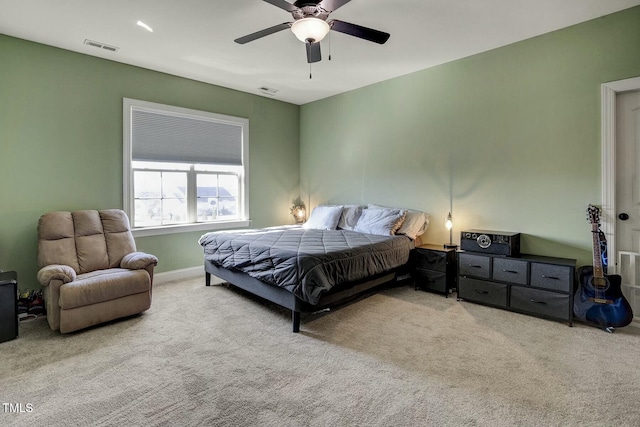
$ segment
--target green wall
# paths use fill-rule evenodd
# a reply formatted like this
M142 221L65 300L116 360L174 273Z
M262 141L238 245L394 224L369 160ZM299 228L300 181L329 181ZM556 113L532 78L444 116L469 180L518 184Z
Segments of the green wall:
M588 203L599 203L601 198L600 87L602 83L640 75L640 6L622 12L504 47L305 105L301 109L301 185L304 198L312 207L320 203L374 203L425 210L432 215L431 225L424 237L425 242L440 243L450 240L444 222L453 198L454 241L458 241L460 230L474 228L522 232L523 252L574 258L581 264L591 264L591 232L585 214Z
M0 269L19 271L20 287L36 287L36 222L42 213L54 210L95 209L122 207L122 97L126 97L250 118L250 215L256 227L292 222L288 210L301 182L303 198L310 208L320 203L376 203L426 210L433 216L424 241L438 243L449 241L443 225L452 196L455 229L480 228L522 232L525 252L577 258L580 264L590 263L590 229L584 215L587 204L600 202L600 83L640 76L640 6L579 25L299 107L295 105L0 35ZM137 238L138 249L159 255L158 273L201 265L202 253L196 241L202 232Z
M0 269L18 271L20 288L37 287L36 232L38 217L47 211L62 210L122 208L122 98L125 97L248 118L250 122L250 216L254 227L293 222L288 210L292 199L298 195L299 175L299 106L110 61L0 35ZM202 265L202 249L196 242L202 232L136 238L138 249L159 256L158 272L168 271Z

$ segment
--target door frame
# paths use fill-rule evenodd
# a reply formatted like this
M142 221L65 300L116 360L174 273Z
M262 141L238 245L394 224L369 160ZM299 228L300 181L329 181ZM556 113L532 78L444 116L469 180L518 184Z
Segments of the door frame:
M616 223L616 196L615 192L616 170L616 97L618 93L635 90L640 90L640 77L627 79L601 84L601 157L602 197L601 228L607 239L609 259L614 261L608 267L608 274L615 274L617 270Z

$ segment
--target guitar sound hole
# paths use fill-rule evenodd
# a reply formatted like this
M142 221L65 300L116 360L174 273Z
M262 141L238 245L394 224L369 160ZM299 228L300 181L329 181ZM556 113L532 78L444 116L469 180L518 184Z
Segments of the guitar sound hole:
M609 282L604 277L600 278L595 276L592 280L592 285L593 287L603 291L609 289Z

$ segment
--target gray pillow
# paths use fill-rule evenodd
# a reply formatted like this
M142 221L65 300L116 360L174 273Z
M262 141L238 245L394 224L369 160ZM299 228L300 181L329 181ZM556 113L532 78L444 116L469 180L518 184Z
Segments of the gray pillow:
M331 230L335 230L341 215L344 206L317 206L312 212L308 221L303 226L303 228L310 229Z
M353 231L370 234L383 235L393 235L400 227L406 216L406 211L399 209L364 209Z
M359 205L344 205L340 219L338 224L338 228L348 230L353 230L357 223L362 213L363 207Z

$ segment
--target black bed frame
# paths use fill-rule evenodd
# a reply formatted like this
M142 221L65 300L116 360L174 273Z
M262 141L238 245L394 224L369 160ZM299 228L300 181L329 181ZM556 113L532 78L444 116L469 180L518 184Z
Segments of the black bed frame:
M406 265L391 271L367 278L360 281L342 284L323 295L317 305L312 305L300 299L290 292L283 288L263 282L250 276L244 272L226 269L216 266L205 258L205 272L206 286L211 286L211 274L239 288L279 305L292 311L292 329L295 334L300 331L300 313L317 311L327 307L345 302L371 289L394 281L397 275L406 270Z

